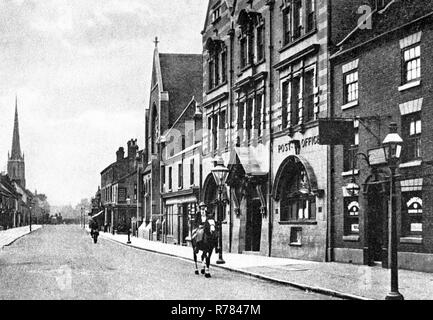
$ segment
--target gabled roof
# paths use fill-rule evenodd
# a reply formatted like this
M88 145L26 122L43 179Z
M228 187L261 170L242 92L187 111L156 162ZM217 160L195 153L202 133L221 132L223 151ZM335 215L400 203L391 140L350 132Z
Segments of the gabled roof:
M373 10L370 18L372 19L373 27L370 29L360 29L361 23L347 35L337 46L345 48L349 48L359 45L375 38L388 32L402 27L407 24L425 16L433 13L433 1L429 0L394 0L387 5L383 10Z
M234 13L236 8L237 2L237 0L222 0L221 3L225 3L231 16L233 16ZM214 1L215 2L217 2L218 1L210 0L208 2L208 8L206 12L206 16L203 29L205 31L209 23L210 11L212 9Z
M159 54L160 67L163 89L164 91L168 92L170 104L169 121L171 124L177 119L184 108L190 101L192 96L197 97L197 101L202 98L203 86L203 73L202 54Z
M197 98L196 100L194 96L182 112L180 116L178 118L169 129L163 136L165 138L167 138L176 126L182 119L191 106L194 106L196 109L197 103ZM200 100L202 100L201 98Z

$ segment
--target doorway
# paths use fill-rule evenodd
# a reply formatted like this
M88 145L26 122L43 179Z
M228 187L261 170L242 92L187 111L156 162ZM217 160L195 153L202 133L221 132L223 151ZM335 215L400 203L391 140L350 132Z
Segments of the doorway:
M254 252L260 252L261 233L262 225L261 204L260 200L256 199L250 201L247 211L246 232L245 242L246 240L245 247L245 251Z
M182 215L182 242L179 242L186 247L187 243L186 239L189 235L189 219L188 219L190 207L188 204L183 204Z
M379 184L369 188L368 197L368 231L370 258L370 264L374 265L378 263L386 263L387 259L386 238L387 232L386 230L387 224L388 200Z

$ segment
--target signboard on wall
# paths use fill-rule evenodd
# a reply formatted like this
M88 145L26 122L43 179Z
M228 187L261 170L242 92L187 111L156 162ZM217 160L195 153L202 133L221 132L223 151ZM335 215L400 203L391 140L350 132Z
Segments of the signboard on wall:
M319 119L319 129L320 145L332 145L334 146L339 145L353 145L355 142L355 128L353 119Z
M387 164L387 162L384 149L382 148L376 148L378 149L373 149L368 151L368 155L369 161L371 166L375 166Z
M118 191L118 199L119 203L123 203L126 202L126 188L119 188Z

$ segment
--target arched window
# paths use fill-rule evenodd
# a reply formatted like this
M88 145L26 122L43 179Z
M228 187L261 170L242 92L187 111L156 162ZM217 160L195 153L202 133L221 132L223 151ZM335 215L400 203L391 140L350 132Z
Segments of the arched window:
M423 233L423 206L422 191L414 191L410 192L404 192L402 198L402 221L403 235L406 236L422 237Z
M151 133L152 140L151 143L152 149L151 147L152 153L152 154L156 154L158 151L157 144L159 136L159 119L156 105L154 103L152 113Z
M210 38L206 41L205 47L208 52L209 56L208 63L208 90L215 88L227 81L227 48L224 41Z
M283 222L303 220L316 220L316 196L312 193L306 169L299 160L293 159L284 172L281 180L280 189L280 220Z
M358 195L353 197L346 197L344 200L344 204L345 208L344 213L345 214L344 221L345 234L346 236L355 235L359 235L360 230L359 229L359 218L360 208Z

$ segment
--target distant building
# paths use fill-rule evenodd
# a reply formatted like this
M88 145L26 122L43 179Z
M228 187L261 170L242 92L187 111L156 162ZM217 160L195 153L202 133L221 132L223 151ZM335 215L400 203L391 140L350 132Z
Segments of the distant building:
M13 132L12 147L11 152L8 157L8 162L7 171L9 176L12 180L16 182L24 188L26 187L25 168L25 162L24 155L21 151L20 140L19 128L18 111L18 101L16 97L15 114L14 127Z
M104 212L104 225L109 231L126 232L132 227L133 218L137 216L138 191L137 166L137 160L136 158L138 150L137 140L129 140L128 145L126 158L123 146L116 153L116 161L101 172L101 202Z
M7 229L15 227L19 224L19 214L17 210L18 208L18 201L20 201L20 196L14 186L12 182L7 175L0 174L0 229Z
M21 151L19 130L18 107L18 100L16 97L15 106L15 114L12 143L12 149L8 156L8 175L17 192L20 194L16 209L18 213L17 217L16 226L22 226L30 223L31 209L33 195L26 187L25 166L24 155Z

